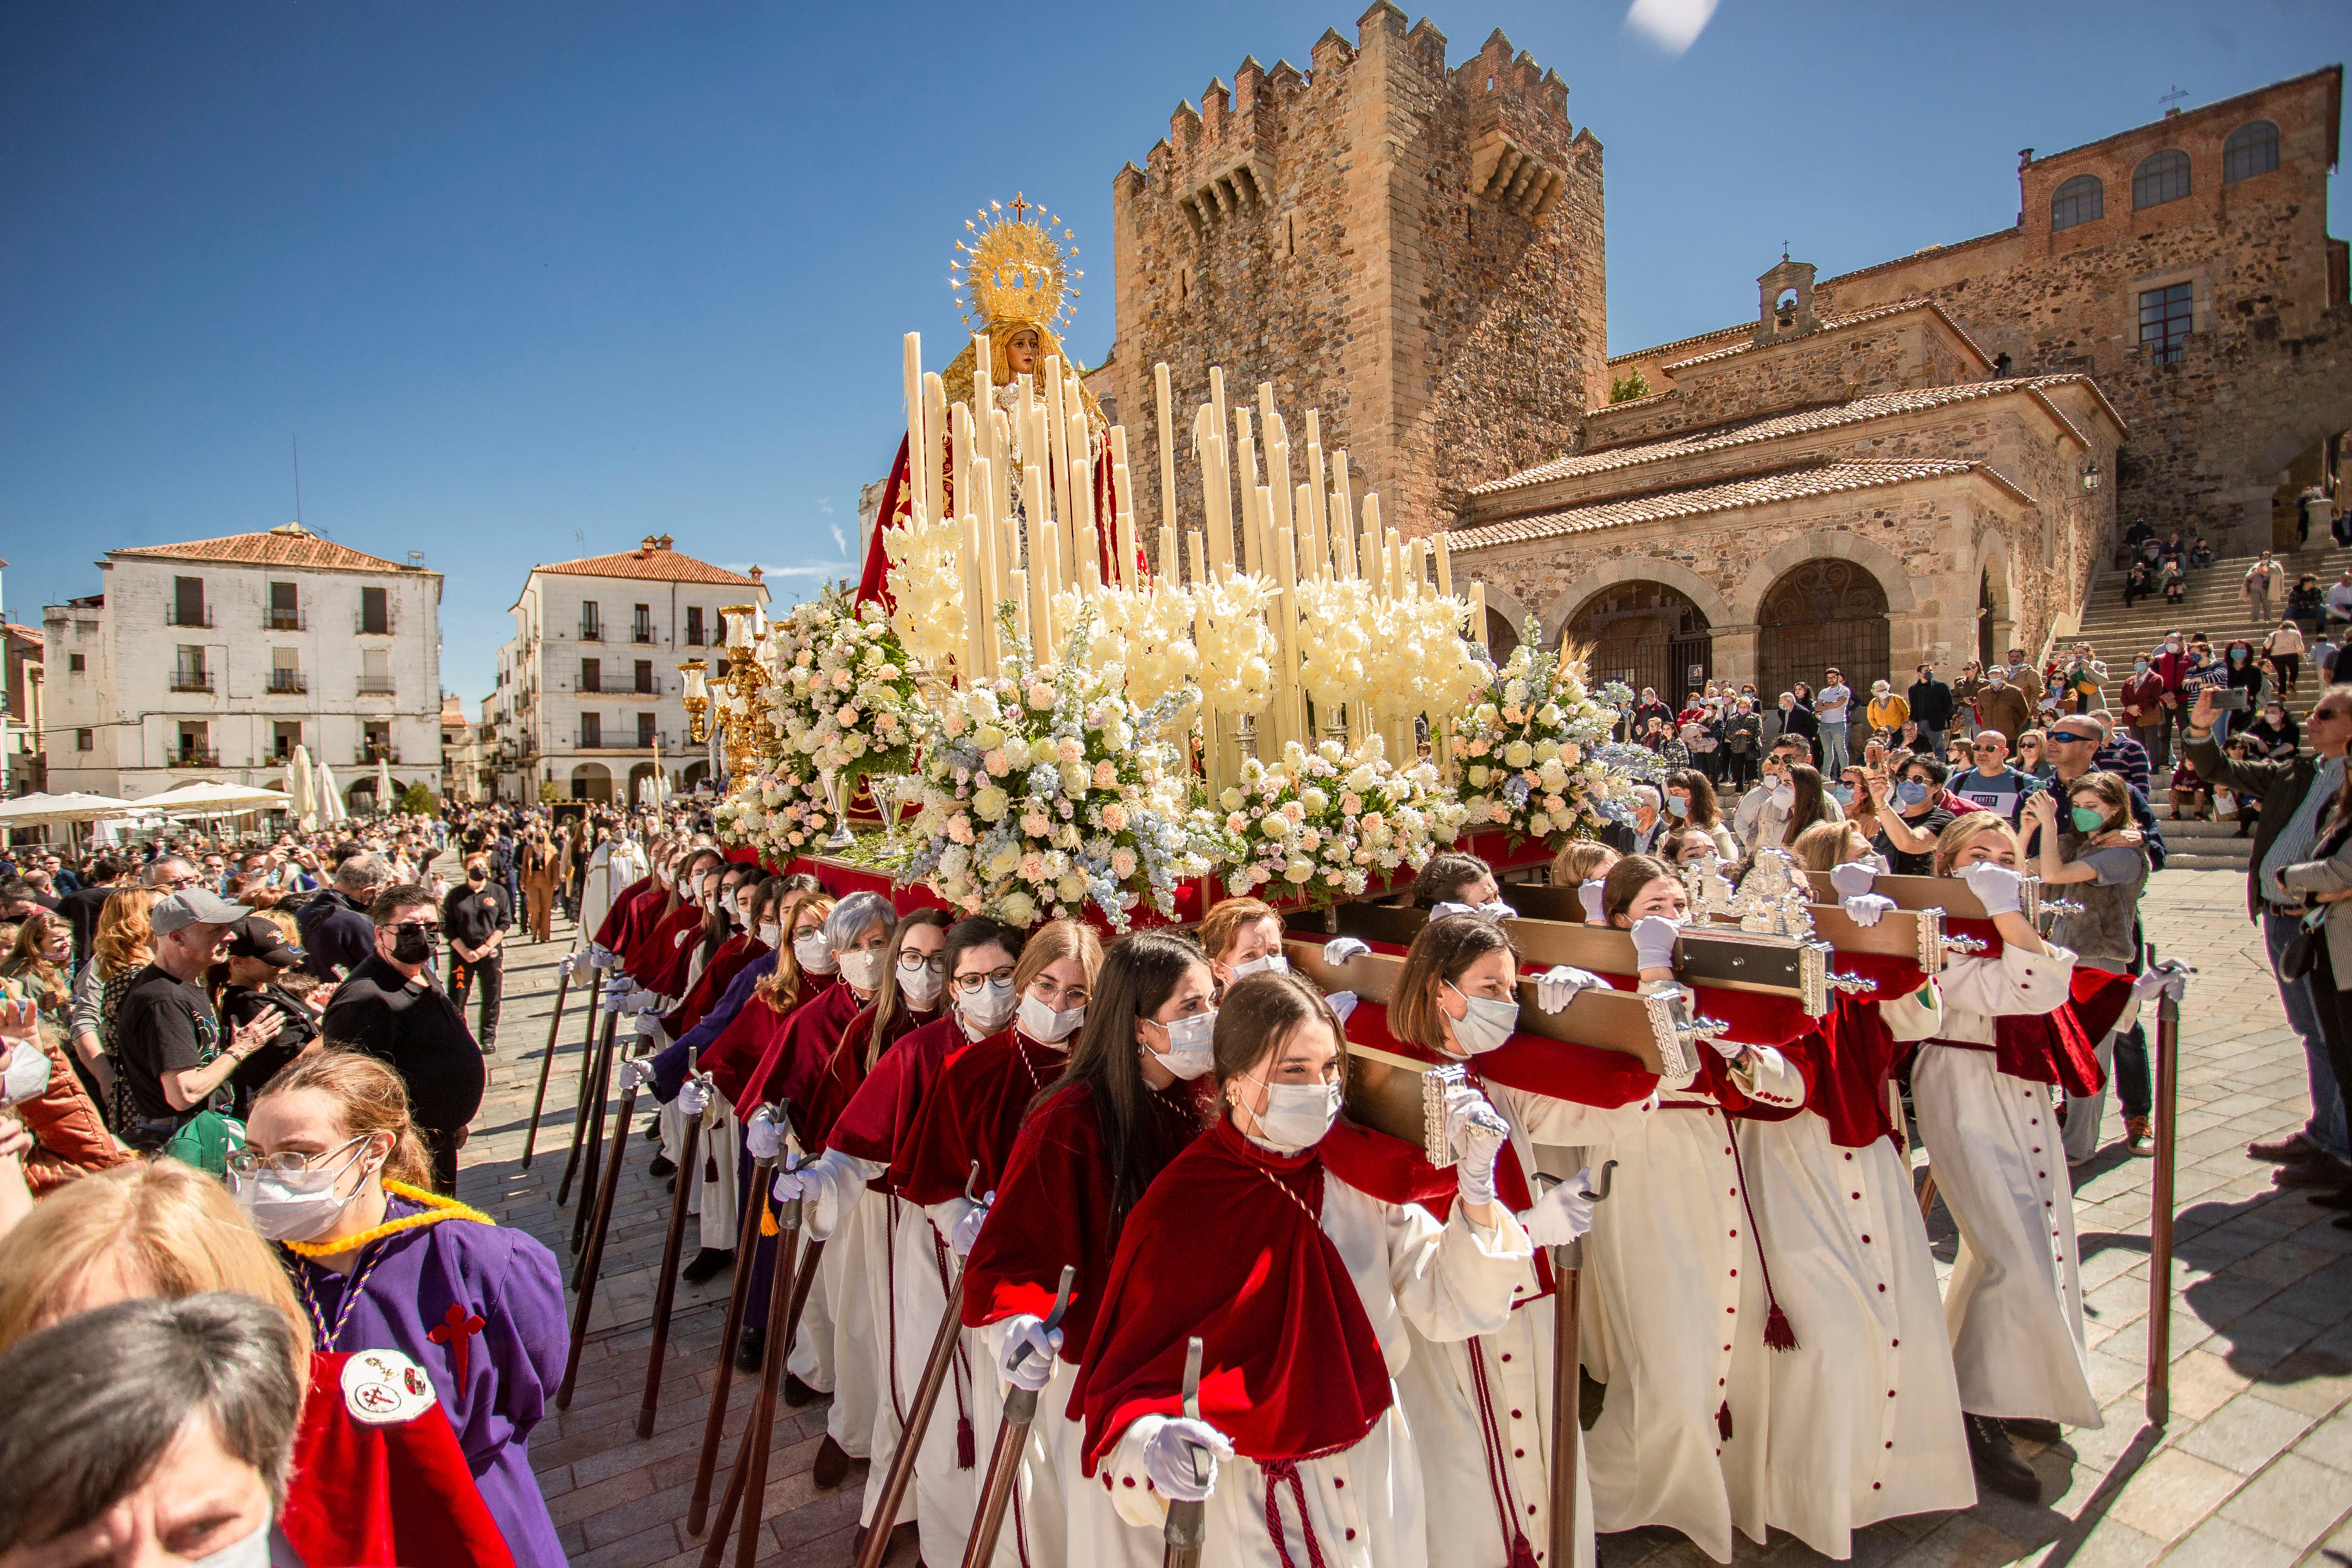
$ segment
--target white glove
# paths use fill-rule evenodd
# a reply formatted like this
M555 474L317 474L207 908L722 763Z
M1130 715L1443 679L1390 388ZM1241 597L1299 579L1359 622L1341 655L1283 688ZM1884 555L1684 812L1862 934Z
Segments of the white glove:
M676 1102L682 1114L691 1118L700 1118L708 1109L712 1100L713 1086L707 1075L697 1074L689 1077L682 1083Z
M593 942L585 956L585 962L592 968L601 970L611 966L615 961L615 955L609 950Z
M1845 862L1833 867L1828 874L1832 886L1839 894L1850 897L1870 893L1874 885L1876 873L1869 865L1858 862Z
M755 1160L774 1160L781 1154L784 1139L784 1128L771 1119L767 1107L762 1107L755 1111L745 1126L746 1147Z
M1734 1040L1719 1034L1706 1037L1706 1043L1727 1061L1736 1063L1748 1054L1751 1047L1748 1043Z
M1542 1010L1549 1014L1557 1014L1566 1009L1579 994L1589 989L1606 988L1606 982L1593 973L1568 965L1556 965L1538 978L1538 1000Z
M1638 969L1672 967L1675 946L1682 929L1673 921L1662 916L1644 916L1635 922L1631 931Z
M1990 862L1981 862L1962 871L1961 879L1990 915L2020 913L2023 878L2016 871Z
M1457 1186L1465 1205L1490 1204L1495 1200L1494 1172L1500 1147L1508 1136L1508 1125L1477 1089L1461 1083L1446 1090L1445 1133L1457 1156Z
M1355 938L1343 936L1332 939L1324 945L1323 955L1326 962L1331 963L1343 963L1352 957L1368 953L1371 951L1366 943Z
M660 1010L663 998L657 994L640 989L633 992L615 1011L627 1016L640 1016Z
M1053 1368L1065 1339L1060 1328L1048 1330L1037 1316L1023 1313L1005 1320L1006 1337L1000 1369L1007 1383L1033 1393L1042 1391L1051 1379Z
M1343 1026L1349 1019L1359 1002L1358 994L1344 990L1329 994L1325 999Z
M1840 900L1842 910L1854 924L1864 927L1875 927L1886 913L1898 908L1895 901L1883 896L1868 892L1846 894Z
M653 1064L648 1058L631 1058L624 1060L620 1066L623 1091L646 1089L653 1084L655 1073Z
M1578 889L1579 898L1584 911L1586 923L1599 925L1607 923L1603 899L1605 884L1601 879L1592 879L1580 883Z
M634 1026L637 1034L650 1042L650 1049L656 1052L667 1048L672 1043L658 1016L650 1011L635 1016Z
M1226 1436L1203 1421L1185 1416L1169 1416L1143 1443L1143 1463L1146 1473L1158 1492L1174 1501L1204 1501L1214 1489L1218 1459L1232 1457L1234 1449Z
M1478 907L1454 901L1440 901L1432 908L1429 918L1433 921L1457 915L1475 915L1481 912Z
M2134 994L2143 1003L2154 1000L2159 994L2168 994L2177 1003L2184 1000L2188 978L2195 971L2179 959L2161 959L2135 979Z
M1592 1223L1594 1205L1589 1187L1591 1173L1589 1165L1570 1180L1559 1183L1519 1218L1534 1245L1551 1247L1570 1245L1589 1232Z
M992 1190L985 1194L980 1204L971 1206L954 1224L950 1239L950 1246L960 1259L967 1257L977 1241L997 1194Z
M559 960L559 975L567 978L573 973L578 954L567 953Z

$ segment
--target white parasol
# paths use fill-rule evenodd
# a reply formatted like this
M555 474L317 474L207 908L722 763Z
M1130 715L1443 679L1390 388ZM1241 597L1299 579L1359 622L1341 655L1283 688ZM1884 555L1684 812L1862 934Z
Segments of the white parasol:
M347 814L330 764L322 758L317 763L314 786L318 795L318 805L322 826L330 827L341 824L347 819Z
M315 828L317 809L312 770L307 746L297 744L289 763L289 794L292 803L290 809L304 830Z
M394 798L387 761L383 755L379 752L376 773L376 809L381 814L388 814L393 810Z

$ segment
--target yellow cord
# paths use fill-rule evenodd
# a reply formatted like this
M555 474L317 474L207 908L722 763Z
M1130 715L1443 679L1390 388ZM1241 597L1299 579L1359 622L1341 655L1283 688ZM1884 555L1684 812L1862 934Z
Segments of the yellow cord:
M395 1233L453 1219L495 1225L488 1215L456 1200L388 1178L382 1184L387 1192L425 1205L427 1212L389 1220L353 1236L328 1242L289 1241L281 1244L303 1258L320 1258L352 1251Z

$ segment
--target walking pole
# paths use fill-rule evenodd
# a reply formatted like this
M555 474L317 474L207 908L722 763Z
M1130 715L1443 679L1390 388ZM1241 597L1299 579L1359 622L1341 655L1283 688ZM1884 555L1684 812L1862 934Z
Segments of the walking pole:
M1163 1568L1199 1568L1205 1534L1205 1501L1173 1501L1169 1504L1163 1532ZM1181 1411L1187 1418L1199 1419L1198 1392L1203 1352L1202 1339L1195 1334L1188 1340ZM1191 1450L1195 1479L1199 1479L1200 1451L1196 1447Z
M788 1365L797 1329L822 1258L824 1242L814 1240L802 1248L798 1279L792 1289L790 1311L785 1326L779 1364ZM732 1531L737 1510L743 1497L753 1429L747 1426L711 1530L711 1540L723 1542ZM772 1281L772 1289L781 1289L782 1280ZM763 1369L768 1347L763 1347ZM768 1346L773 1346L772 1331Z
M675 1299L679 1258L699 1146L702 1116L686 1117L672 1210L668 1221L656 1290L648 1368L635 1435L640 1439L650 1437L656 1414Z
M2169 1325L2172 1287L2170 1275L2174 1241L2179 1003L2168 987L2159 994L2157 1077L2154 1110L2158 1121L2152 1189L2149 1321L2146 1405L2148 1423L2159 1428L2168 1425L2169 1414ZM2154 963L2154 949L2149 948L2149 962Z
M1013 1386L1005 1395L1003 1417L985 1477L974 1528L962 1561L963 1568L983 1568L992 1562L1006 1509L1018 1475L1021 1457L1036 1413L1039 1396L1036 1391ZM1058 1327L1069 1305L1075 1280L1075 1268L1065 1264L1052 1310L1042 1323L1047 1332ZM1025 1360L1035 1349L1028 1345L1016 1361Z
M569 985L572 955L567 955L560 968L559 984L551 1021L549 1038L539 1078L520 1167L529 1171L534 1155L536 1137L548 1088Z
M755 1160L750 1194L743 1205L732 1288L719 1350L718 1366L688 1519L688 1533L700 1534L707 1523L711 1485L728 1405L733 1368L734 1349L744 1317L751 1269L749 1264L760 1238L760 1223L769 1199L768 1176L774 1162L771 1158Z
M1549 1562L1560 1564L1573 1563L1577 1529L1577 1477L1581 1439L1580 1328L1577 1286L1584 1248L1582 1237L1552 1249L1555 1329L1552 1451L1550 1457ZM1608 1198L1613 1181L1614 1159L1604 1163L1593 1182L1591 1197L1595 1204Z
M606 1038L611 1037L613 1015L604 1007L600 991L590 1006L583 1043L580 1079L576 1089L576 1105L565 1169L560 1180L556 1200L559 1208L569 1203L572 1181L579 1167L590 1102L594 1090L595 1067L597 1059L597 1023L600 1016L605 1019Z
M629 1121L637 1094L636 1076L625 1072L619 1116L614 1128L615 1148L604 1167L594 1204L585 1248L577 1264L573 1282L577 1296L564 1374L554 1401L559 1411L569 1408L608 1232L614 1208ZM583 1204L582 1212L587 1214L593 1205Z
M878 1568L888 1549L891 1534L911 1478L916 1457L951 1363L961 1331L961 1309L966 1276L960 1270L948 1294L940 1327L909 1408L867 1535L856 1561L856 1568ZM978 1177L979 1162L972 1161L965 1194L971 1198Z
M782 1345L772 1335L765 1347L759 1391L751 1425L745 1435L746 1456L737 1466L738 1474L746 1478L738 1489L730 1479L730 1490L740 1491L743 1513L736 1556L736 1568L751 1568L763 1514L764 1492L772 1443L778 1391L785 1360ZM796 1252L804 1201L797 1196L779 1202L776 1212L780 1233L771 1290L770 1321L785 1311L795 1272ZM727 1531L711 1531L702 1559L704 1568L716 1568L725 1551Z
M609 1012L593 1067L590 1115L583 1141L579 1193L583 1196L597 1190L603 1161L603 1142L615 1044L617 1015ZM581 1252L592 1205L583 1201L575 1211L571 1245L573 1254ZM626 1149L624 1137L621 1152Z

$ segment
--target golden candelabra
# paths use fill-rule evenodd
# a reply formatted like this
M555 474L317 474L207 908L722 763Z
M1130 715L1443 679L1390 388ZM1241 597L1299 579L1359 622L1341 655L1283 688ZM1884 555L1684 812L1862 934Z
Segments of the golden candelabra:
M708 661L694 658L677 666L684 677L683 701L688 718L688 734L692 744L707 744L709 732L707 721L709 700L707 681Z

